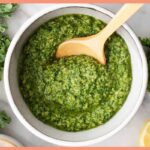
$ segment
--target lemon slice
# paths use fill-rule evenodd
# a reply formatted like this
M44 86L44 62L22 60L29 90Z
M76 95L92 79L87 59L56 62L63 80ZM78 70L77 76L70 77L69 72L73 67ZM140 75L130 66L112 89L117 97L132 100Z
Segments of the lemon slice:
M150 120L148 121L147 121L143 129L142 130L140 137L140 146L143 147L150 147Z

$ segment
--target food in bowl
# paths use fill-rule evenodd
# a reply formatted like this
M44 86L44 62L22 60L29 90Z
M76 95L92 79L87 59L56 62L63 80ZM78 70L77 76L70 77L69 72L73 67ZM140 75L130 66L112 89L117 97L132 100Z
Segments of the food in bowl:
M20 90L24 99L34 116L43 122L58 129L72 132L90 129L103 124L113 117L116 113L123 105L129 93L132 80L132 72L129 51L125 41L116 33L111 36L106 43L105 48L105 52L107 60L107 64L105 66L98 63L98 61L91 57L82 55L80 56L72 56L60 59L56 59L55 55L58 45L66 40L78 37L88 36L97 33L105 27L105 25L102 21L87 15L72 14L70 15L66 15L55 18L47 22L37 29L24 46L18 69L18 73Z

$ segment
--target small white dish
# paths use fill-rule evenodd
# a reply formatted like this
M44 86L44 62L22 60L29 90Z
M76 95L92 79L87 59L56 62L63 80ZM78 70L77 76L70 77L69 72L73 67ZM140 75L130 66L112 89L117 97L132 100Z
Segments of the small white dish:
M17 140L9 136L2 134L0 134L0 147L18 147L22 146Z

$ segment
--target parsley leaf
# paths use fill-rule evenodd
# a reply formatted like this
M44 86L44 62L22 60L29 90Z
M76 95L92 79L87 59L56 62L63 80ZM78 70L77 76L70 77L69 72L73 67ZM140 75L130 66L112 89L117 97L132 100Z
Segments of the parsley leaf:
M5 128L7 124L9 124L11 122L11 118L3 111L1 111L0 114L0 128Z
M147 56L148 68L148 84L147 89L150 93L150 55ZM139 38L143 46L146 46L150 48L150 38Z
M16 9L18 5L16 4L0 4L0 17L7 18L11 16L11 15Z
M2 75L4 62L6 53L10 43L9 37L4 33L6 31L7 27L7 25L5 19L11 16L11 15L16 9L18 5L14 4L10 4L12 3L8 4L0 4L0 81L2 77Z
M150 48L150 38L140 38L140 40L142 44L142 45L146 46Z
M0 80L2 76L4 62L6 53L10 43L10 41L7 35L2 35L4 34L0 33Z

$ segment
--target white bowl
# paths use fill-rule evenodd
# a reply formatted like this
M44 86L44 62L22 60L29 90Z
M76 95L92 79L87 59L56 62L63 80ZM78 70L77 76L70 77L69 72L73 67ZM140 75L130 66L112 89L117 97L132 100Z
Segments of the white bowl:
M28 38L40 25L49 20L58 16L68 14L86 14L102 20L107 23L109 22L114 15L109 11L105 9L93 5L83 4L78 4L74 5L72 4L70 5L58 5L56 9L49 8L37 14L27 21L19 30L12 41L7 54L4 69L4 81L6 93L11 107L15 114L24 126L34 134L40 138L48 142L59 145L66 146L81 146L90 145L104 140L116 133L125 126L134 115L140 106L144 97L147 85L147 64L145 55L142 47L138 39L132 30L125 24L117 31L127 43L131 57L132 70L132 74L133 78L130 92L123 106L117 114L105 124L90 130L83 131L77 132L67 132L56 129L45 124L35 118L30 111L26 105L20 93L18 85L17 74L17 69L18 59L22 49L22 47Z

